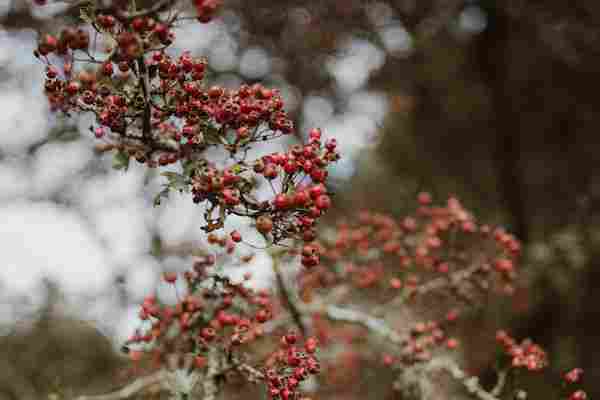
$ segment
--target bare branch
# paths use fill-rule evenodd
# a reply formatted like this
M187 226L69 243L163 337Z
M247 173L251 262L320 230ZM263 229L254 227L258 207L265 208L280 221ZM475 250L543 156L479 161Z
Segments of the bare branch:
M211 348L208 355L208 362L206 374L202 382L203 396L203 400L215 400L218 390L217 384L215 379L219 372L219 363L218 356L216 353L216 349Z
M351 323L355 323L365 327L371 332L385 339L394 344L401 344L409 338L402 335L387 325L384 320L375 318L367 314L360 311L348 309L332 305L320 304L303 306L302 312L311 312L322 313L332 320ZM497 394L486 391L479 383L478 378L468 376L458 365L455 361L448 358L436 358L426 364L426 370L437 369L442 369L450 373L454 379L458 380L464 386L467 391L481 400L498 400ZM505 376L500 375L497 387L503 388Z
M499 371L498 372L498 377L497 382L493 389L492 388L491 394L495 396L500 396L504 388L506 383L506 379L508 374L508 370L504 369Z
M481 400L499 400L499 398L495 395L487 391L480 385L477 377L473 377L468 375L457 365L455 361L449 358L435 358L427 364L426 369L429 370L443 370L449 373L455 380L459 381L470 394Z
M123 388L117 391L111 393L99 395L86 395L80 396L75 400L113 400L126 399L134 395L155 384L162 384L165 380L168 374L166 370L160 370L153 374L139 378Z
M304 322L304 318L300 303L297 295L293 290L288 287L280 267L280 261L281 253L279 252L272 255L273 268L276 278L279 293L282 299L284 304L289 311L295 324L301 332L303 336L306 336L308 332L308 328Z
M305 313L318 313L323 314L332 320L358 324L363 326L372 332L394 344L402 344L407 338L388 326L384 320L376 318L357 310L353 310L333 305L315 303L310 305L302 306L301 311Z

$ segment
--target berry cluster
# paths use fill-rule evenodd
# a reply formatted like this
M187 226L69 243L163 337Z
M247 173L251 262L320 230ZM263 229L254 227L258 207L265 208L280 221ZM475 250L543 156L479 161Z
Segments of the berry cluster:
M496 339L503 347L505 353L511 357L511 365L515 368L525 368L530 371L540 371L548 365L548 361L546 353L540 346L534 343L530 339L526 339L519 343L504 331L498 331L496 335Z
M564 376L564 380L568 386L581 383L584 371L580 368L575 368L567 372ZM572 392L569 396L568 400L587 400L588 398L587 393L583 390L579 389Z
M229 354L262 335L262 325L273 317L273 307L272 300L268 292L249 289L242 284L234 284L227 278L209 272L214 262L214 258L209 256L196 261L193 270L187 271L183 276L189 291L174 305L161 305L155 296L147 296L142 303L139 315L144 324L125 344L131 346L130 353L134 359L139 358L142 352L151 354L156 366L160 366L168 355L176 354L182 359L190 355L195 356L195 366L202 365L210 347L217 347L224 353ZM163 275L166 284L175 284L179 277L175 272L168 272Z
M115 166L127 168L130 157L152 169L178 163L183 173L167 172L167 189L158 195L156 203L172 189L192 192L194 203L202 203L206 206L204 230L208 232L223 228L226 217L233 214L253 219L258 231L266 237L269 244L275 244L287 239L302 239L308 243L315 238L314 227L316 220L332 205L324 185L328 177L327 166L339 159L335 140L322 141L320 129L310 130L307 144L293 146L286 152L263 155L254 160L247 160L248 152L255 145L294 133L293 122L284 110L284 103L279 91L258 84L240 86L236 91L204 84L207 62L186 52L174 57L167 51L175 37L173 29L179 14L167 17L153 9L138 12L128 11L117 4L107 9L86 8L82 9L94 32L94 41L85 27L63 29L57 37L46 33L41 39L35 55L46 64L45 91L52 109L66 113L92 113L95 118L95 126L89 127L94 136L102 142L102 150L117 150ZM220 1L214 0L194 0L199 20L206 23L213 16ZM212 148L223 148L228 156L219 162L208 162L207 151ZM260 183L271 186L273 192L270 199L259 201L256 191ZM315 256L308 259L306 264L315 265L319 259ZM110 43L101 49L96 43Z
M268 367L265 374L268 385L268 393L270 398L276 400L295 400L300 398L299 385L311 375L319 373L320 369L320 365L314 355L317 350L318 344L316 339L311 337L306 339L302 347L298 347L297 343L299 339L296 333L292 332L282 336L280 349L275 353L267 363Z
M493 289L509 294L513 292L513 282L516 276L515 266L520 250L519 241L499 227L493 228L486 224L479 225L456 198L450 198L444 207L432 206L430 194L422 193L418 196L419 206L414 214L398 219L388 215L362 211L356 217L338 223L335 232L326 232L311 247L303 249L302 255L320 254L323 261L320 267L304 271L301 281L302 290L307 292L324 287L328 288L348 281L358 289L376 288L381 295L391 297L400 294L407 299L431 291L449 291L467 299L473 299L477 292Z
M329 141L323 146L320 139L320 130L314 129L311 134L309 143L303 146L295 145L286 153L274 153L266 155L255 161L251 168L247 163L238 162L230 168L220 169L210 163L191 171L191 184L194 203L208 201L211 205L206 215L209 231L222 226L224 220L223 215L232 214L254 218L257 230L273 243L278 243L289 238L299 239L310 243L316 236L314 229L316 222L331 206L331 201L323 184L327 178L327 166L339 158L334 141ZM258 201L252 197L252 181L260 176L269 183L274 194L271 201ZM218 209L217 217L212 218L212 212ZM304 183L308 177L312 183L308 185ZM233 239L242 240L236 235L232 235Z
M193 0L194 5L196 9L197 15L198 22L205 23L209 22L213 19L216 12L220 6L221 2L220 0Z
M457 318L457 312L453 310L447 314L446 318L439 321L435 321L419 322L413 325L410 336L404 342L401 349L401 360L404 365L408 365L431 360L434 355L435 350L453 350L457 348L459 344L458 339L448 336L447 331L449 327Z

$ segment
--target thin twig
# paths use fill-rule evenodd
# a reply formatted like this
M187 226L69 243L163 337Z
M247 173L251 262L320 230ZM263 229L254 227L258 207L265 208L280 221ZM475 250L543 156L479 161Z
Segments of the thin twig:
M275 274L279 293L283 301L284 305L289 311L295 324L305 338L308 333L308 328L304 322L303 313L301 309L301 306L298 300L297 295L293 290L288 287L280 267L280 258L283 254L281 252L277 252L272 255L273 270Z
M498 370L498 375L497 382L493 389L492 388L491 394L494 396L500 396L504 388L506 383L506 379L508 374L508 370L504 369L499 371Z

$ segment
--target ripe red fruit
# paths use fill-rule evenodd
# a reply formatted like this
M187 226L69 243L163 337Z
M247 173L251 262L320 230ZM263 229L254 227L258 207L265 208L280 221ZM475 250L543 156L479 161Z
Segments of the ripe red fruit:
M267 322L270 318L270 313L265 309L260 309L256 314L255 319L256 317L257 322L262 323L263 323Z
M302 240L306 242L311 242L315 240L316 238L316 234L315 230L311 229L308 229L303 232Z
M67 85L66 90L69 95L74 95L78 92L80 88L80 84L77 82L72 81Z
M273 228L273 223L272 219L266 216L261 216L257 218L256 223L256 227L259 232L263 234L267 234L271 232Z
M319 184L312 186L309 190L310 198L315 199L322 195L326 194L326 190L325 186L321 184Z
M277 178L278 174L277 168L272 164L267 164L263 172L264 177L270 180Z
M276 209L281 210L285 209L289 207L291 202L289 197L284 194L278 194L273 201L273 203Z
M154 31L161 40L167 39L169 31L167 26L166 25L161 23L162 24L157 24L154 29Z
M231 238L234 242L238 243L242 241L242 237L240 233L236 230L230 233Z
M136 362L140 361L143 355L143 352L141 351L135 351L133 350L129 352L129 358L134 362Z
M310 256L304 256L301 258L301 262L304 267L309 268L313 267L319 264L320 260L319 256L316 254L314 254Z
M310 196L307 191L303 190L300 190L294 194L294 204L301 207L307 204L310 199Z
M204 340L208 341L212 341L216 336L216 332L213 328L209 327L206 327L201 330L200 335Z
M298 168L298 165L296 161L291 159L286 161L283 167L285 172L288 174L292 174L296 172Z
M110 76L112 75L114 71L113 65L111 62L107 62L102 65L102 74L106 76Z
M315 201L315 206L321 210L326 210L330 208L331 206L331 201L328 195L320 195Z
M243 139L249 136L249 129L245 126L243 126L237 129L237 135L238 139Z
M318 345L318 343L317 339L313 337L309 337L305 342L305 349L307 353L311 354L315 353Z
M163 279L168 283L172 284L176 282L177 278L177 273L175 272L165 272L163 275Z
M586 392L582 390L579 390L575 392L570 395L569 400L587 400L588 397Z
M319 141L321 138L321 130L318 128L312 128L309 132L309 139L312 141Z
M426 192L420 192L417 197L418 201L421 205L427 205L431 204L432 200L430 193Z
M199 369L200 369L204 368L207 364L207 360L206 357L201 356L197 355L199 356L194 357L194 366Z
M571 383L576 383L580 381L583 374L583 369L579 368L574 368L574 369L565 374L564 378L566 382Z
M337 146L337 140L334 138L332 138L328 140L327 141L325 145L325 146L328 151L333 152Z
M390 366L394 363L394 359L391 355L385 354L383 357L382 361L385 366Z
M289 332L289 333L283 336L282 339L282 344L287 345L291 345L295 344L298 338L298 335L294 332Z
M58 74L58 73L55 67L51 66L48 66L46 72L46 76L50 79L55 79Z
M310 173L311 179L315 182L324 182L327 178L328 174L327 170L318 168L313 168Z
M133 20L131 24L132 28L136 31L139 32L145 29L146 28L146 24L144 19L138 17Z
M214 99L221 97L223 94L223 88L216 86L212 86L208 91L208 96Z
M391 280L390 278L390 287L394 289L399 289L402 287L402 283L400 279L396 278L392 278Z
M51 36L53 35L46 34L42 39L38 47L38 50L40 54L45 56L46 55L56 50L58 42L56 38L57 37Z

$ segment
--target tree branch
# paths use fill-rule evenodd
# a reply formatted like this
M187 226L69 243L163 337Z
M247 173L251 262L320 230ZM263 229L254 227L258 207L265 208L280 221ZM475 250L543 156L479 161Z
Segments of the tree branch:
M479 378L468 376L456 363L455 361L449 358L435 358L426 365L426 370L443 370L449 373L455 380L459 381L468 392L480 400L501 400L490 392L486 391L479 383Z
M500 396L504 388L506 383L506 379L508 374L508 370L504 369L499 371L498 370L498 375L497 382L493 389L492 388L491 394L495 396Z
M355 323L365 327L371 332L385 339L394 344L400 345L409 338L400 334L386 324L385 320L374 318L367 314L360 311L347 309L333 305L317 304L303 307L302 312L309 312L322 313L332 320L351 323ZM458 365L455 361L448 358L435 358L426 364L426 370L438 369L442 369L450 373L452 377L461 383L468 392L481 400L499 400L496 393L486 391L479 383L478 377L469 377ZM498 382L496 388L504 386L504 382L505 376L499 375Z
M99 395L85 395L77 397L76 400L115 400L126 399L153 385L158 384L162 386L167 377L168 372L164 370L160 370L153 374L139 378L123 388L117 391L111 393Z
M279 293L283 301L284 305L289 311L295 324L301 332L303 336L307 337L308 329L304 321L304 316L301 308L302 306L298 301L297 295L289 288L287 286L281 270L279 258L281 253L274 253L272 256L273 266L273 270L275 274Z
M376 318L357 310L353 310L333 305L321 304L317 303L301 306L300 311L304 313L316 313L323 314L328 318L335 321L345 322L358 324L363 326L372 332L394 344L400 345L409 338L400 334L388 326L384 320Z

